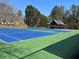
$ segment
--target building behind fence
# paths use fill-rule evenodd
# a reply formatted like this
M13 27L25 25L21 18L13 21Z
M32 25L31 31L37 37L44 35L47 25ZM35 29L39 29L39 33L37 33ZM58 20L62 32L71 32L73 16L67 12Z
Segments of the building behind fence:
M23 20L22 21L16 12L15 13L11 6L9 6L9 5L4 3L0 3L0 25L6 25L19 26L25 26L26 25Z

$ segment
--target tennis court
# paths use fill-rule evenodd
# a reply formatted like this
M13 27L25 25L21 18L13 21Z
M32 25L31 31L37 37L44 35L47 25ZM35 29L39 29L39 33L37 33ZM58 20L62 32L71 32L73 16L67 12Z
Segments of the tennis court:
M45 29L34 29L36 28L32 29L33 28L29 29L23 29L9 28L0 28L0 40L6 42L10 43L23 40L26 40L39 37L50 35L53 35L59 32L67 32L67 30L59 30L53 29L55 30L51 30L47 29L49 30Z

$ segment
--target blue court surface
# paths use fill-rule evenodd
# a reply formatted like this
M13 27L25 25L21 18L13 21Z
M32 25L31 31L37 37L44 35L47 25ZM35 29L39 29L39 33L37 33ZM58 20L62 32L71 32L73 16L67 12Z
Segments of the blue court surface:
M50 35L53 35L59 32L68 32L65 30L58 30L54 29L54 30L40 29L22 29L8 28L0 28L0 40L4 41L9 43L23 40L26 40L39 37Z

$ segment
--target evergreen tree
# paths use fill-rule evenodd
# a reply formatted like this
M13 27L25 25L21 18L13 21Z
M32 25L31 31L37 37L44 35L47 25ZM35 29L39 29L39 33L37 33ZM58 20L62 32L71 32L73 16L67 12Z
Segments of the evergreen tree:
M36 8L31 5L28 5L25 11L25 15L26 19L25 21L29 26L33 26L38 27L36 26L41 27L47 24L47 17L41 14ZM42 23L40 22L43 21ZM44 24L43 25L43 23L44 23Z
M64 7L63 6L59 7L60 6L55 6L52 11L50 15L50 17L51 17L57 20L62 20L65 13L64 11Z

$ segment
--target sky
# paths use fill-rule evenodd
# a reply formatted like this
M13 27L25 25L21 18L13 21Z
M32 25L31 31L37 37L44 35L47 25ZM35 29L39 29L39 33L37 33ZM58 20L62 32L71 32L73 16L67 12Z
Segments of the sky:
M36 8L43 14L46 16L49 16L54 6L58 5L59 6L63 5L65 8L65 9L69 10L72 4L74 4L79 5L79 0L0 0L0 2L4 2L9 4L13 6L13 8L15 8L22 11L24 16L25 9L27 5L32 5Z

